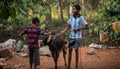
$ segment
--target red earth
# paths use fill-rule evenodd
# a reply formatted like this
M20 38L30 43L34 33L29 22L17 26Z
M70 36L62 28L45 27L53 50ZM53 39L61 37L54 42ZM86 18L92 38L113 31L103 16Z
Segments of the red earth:
M96 48L95 53L94 55L88 55L87 52L89 48L90 47L82 47L81 50L81 62L79 59L79 69L82 69L80 68L85 69L120 69L120 50L119 48L109 49L105 49L97 50ZM7 59L7 64L12 67L14 67L14 68L12 69L25 69L29 69L29 61L28 57L24 58L20 56L16 55L14 57L8 60ZM50 57L44 56L40 56L40 69L54 69L54 63L52 58ZM61 52L58 62L58 69L66 69L64 65L64 62L63 57ZM75 52L73 49L72 58L71 69L75 69ZM19 67L17 68L17 64L18 65L19 65L23 66L21 68ZM82 68L81 66L82 64ZM80 53L80 50L79 51ZM15 67L15 65L16 67L16 68Z

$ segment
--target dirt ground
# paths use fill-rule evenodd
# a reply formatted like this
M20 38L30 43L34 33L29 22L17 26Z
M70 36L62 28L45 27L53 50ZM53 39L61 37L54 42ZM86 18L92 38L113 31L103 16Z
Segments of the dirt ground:
M89 55L86 53L89 48L88 47L84 47L82 48L81 49L81 55L82 59L81 57L81 63L79 60L79 69L82 69L80 68L85 69L120 69L120 50L119 48L111 49L107 49L97 50L96 48L95 53L94 55ZM17 67L18 65L22 65L23 68L20 69L29 69L29 62L28 57L24 58L20 56L16 55L13 57L14 58L8 60L7 63L9 65L15 68L12 69L18 69ZM54 63L52 58L50 57L44 56L40 56L41 61L40 62L41 68L39 69L54 69ZM63 58L62 53L61 54L58 61L58 69L65 69L64 62ZM74 68L75 66L75 53L73 49L72 58L71 69L76 69ZM81 66L82 64L82 68ZM80 53L80 50L79 51Z

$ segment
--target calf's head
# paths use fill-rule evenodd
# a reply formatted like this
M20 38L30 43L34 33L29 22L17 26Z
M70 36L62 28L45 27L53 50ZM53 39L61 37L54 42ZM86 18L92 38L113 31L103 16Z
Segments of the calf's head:
M46 35L43 39L42 43L45 45L49 45L51 43L52 39L52 35L50 34L51 35Z

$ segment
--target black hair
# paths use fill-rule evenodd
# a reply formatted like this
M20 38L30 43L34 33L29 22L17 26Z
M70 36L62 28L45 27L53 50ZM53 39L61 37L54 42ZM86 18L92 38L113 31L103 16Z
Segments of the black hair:
M75 7L79 12L81 9L80 5L76 5L72 6Z
M40 21L38 17L36 17L32 19L32 23L39 23Z

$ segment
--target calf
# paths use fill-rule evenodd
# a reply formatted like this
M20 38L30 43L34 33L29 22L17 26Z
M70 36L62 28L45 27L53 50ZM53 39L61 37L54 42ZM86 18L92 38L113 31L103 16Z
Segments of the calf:
M44 46L45 45L48 45L49 47L50 52L51 50L52 55L55 65L55 69L57 69L57 63L59 56L61 50L63 53L64 60L65 64L65 66L67 66L66 61L66 48L68 48L64 45L68 42L65 41L63 36L59 35L55 35L54 39L53 37L52 39L52 35L48 35L50 36L45 37L43 41Z

